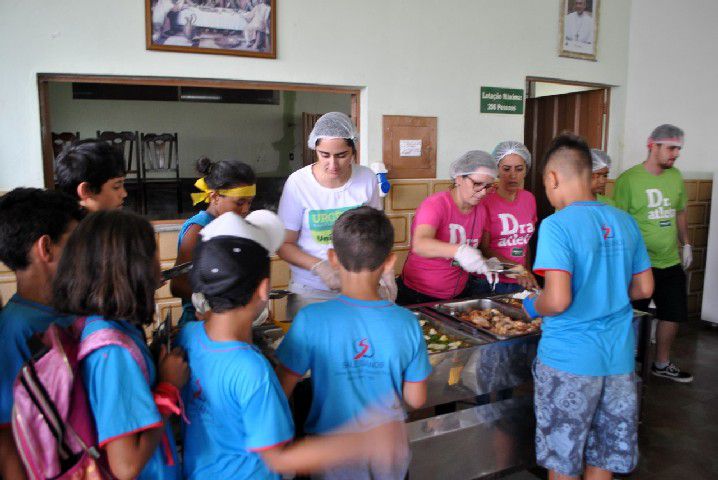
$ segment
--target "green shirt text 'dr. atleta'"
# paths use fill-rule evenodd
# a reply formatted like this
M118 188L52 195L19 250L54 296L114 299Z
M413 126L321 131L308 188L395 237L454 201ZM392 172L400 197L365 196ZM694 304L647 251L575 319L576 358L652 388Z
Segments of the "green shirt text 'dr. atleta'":
M614 200L617 207L623 209L634 217L640 227L653 268L666 268L680 263L678 243L677 213L684 210L686 201L685 185L680 171L675 168L666 169L659 175L653 175L640 163L621 174L614 187Z

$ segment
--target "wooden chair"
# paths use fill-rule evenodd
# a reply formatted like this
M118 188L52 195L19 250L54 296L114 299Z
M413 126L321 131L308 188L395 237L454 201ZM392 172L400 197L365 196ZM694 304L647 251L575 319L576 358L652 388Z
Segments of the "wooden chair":
M142 197L143 190L141 184L142 179L140 174L139 163L140 154L139 145L139 133L136 131L98 131L96 133L99 140L105 141L115 148L122 154L125 161L126 178L129 179L134 175L134 186L136 186L137 196L135 203L135 210L139 212L144 204ZM133 184L131 181L128 186Z
M53 169L55 165L55 161L64 148L79 140L80 138L80 132L62 132L60 133L52 132L51 137L52 137L53 159Z
M154 185L171 184L175 185L178 215L183 212L181 190L181 184L179 172L178 138L177 133L170 134L166 133L162 134L144 133L141 136L141 173L144 203L143 208L143 213L147 214L147 186L149 182ZM170 172L175 172L173 177L166 176Z

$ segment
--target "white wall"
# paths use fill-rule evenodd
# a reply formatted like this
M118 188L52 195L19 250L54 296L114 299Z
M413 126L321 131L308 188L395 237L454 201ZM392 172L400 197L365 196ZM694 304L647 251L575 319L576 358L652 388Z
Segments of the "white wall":
M625 145L623 149L623 170L646 158L646 140L653 128L664 123L673 123L685 130L685 146L676 165L687 178L711 178L711 173L718 170L718 152L716 148L716 115L718 111L718 96L714 93L718 82L718 3L714 0L693 0L689 2L680 2L673 0L633 0L631 13L628 82L625 121Z
M438 116L438 176L447 176L449 162L470 148L492 149L499 140L523 137L523 116L479 114L479 92L481 85L524 88L526 75L618 85L612 95L609 153L619 161L623 142L630 3L623 0L603 0L597 63L557 57L559 0L325 0L278 0L278 60L149 51L145 49L144 1L76 0L69 2L43 2L40 14L37 2L13 1L0 18L0 57L3 69L0 85L0 191L19 185L42 185L42 169L36 74L40 72L201 77L363 86L361 104L362 164L382 158L381 121L383 114Z
M286 92L280 95L280 104L274 105L202 103L195 102L92 100L73 100L71 83L52 83L49 94L52 131L80 132L82 138L94 137L97 130L136 131L147 133L177 133L179 142L180 176L195 177L195 161L202 155L214 160L233 158L249 163L258 175L286 175L302 164L302 133L301 112L322 113L329 111L350 112L350 95L309 92ZM289 152L294 153L294 162L289 161Z

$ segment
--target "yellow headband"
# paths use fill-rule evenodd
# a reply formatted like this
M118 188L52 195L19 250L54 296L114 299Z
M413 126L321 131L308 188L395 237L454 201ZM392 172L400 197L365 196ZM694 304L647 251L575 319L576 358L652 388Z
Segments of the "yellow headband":
M215 190L209 188L206 183L204 177L199 179L195 182L194 186L202 192L200 193L191 193L191 197L194 205L204 202L209 203L210 193L215 192L223 196L234 197L252 197L256 195L256 185L251 185L229 189Z

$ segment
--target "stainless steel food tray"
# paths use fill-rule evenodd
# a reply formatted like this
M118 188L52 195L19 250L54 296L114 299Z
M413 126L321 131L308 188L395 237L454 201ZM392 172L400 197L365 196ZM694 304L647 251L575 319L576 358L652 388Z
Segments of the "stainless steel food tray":
M509 335L502 335L485 328L479 327L472 323L459 318L458 314L477 309L495 309L515 320L530 321L530 319L523 310L515 308L503 303L487 298L438 303L426 306L431 310L450 318L464 326L474 330L491 336L500 340L504 340L539 333L537 332L528 332Z
M457 339L465 343L466 346L451 350L447 350L438 352L429 352L429 355L436 355L459 350L469 348L486 343L486 341L472 336L465 331L462 331L438 319L433 316L423 308L416 308L414 309L410 309L417 318L417 320L424 320L431 324L434 329L438 332Z

